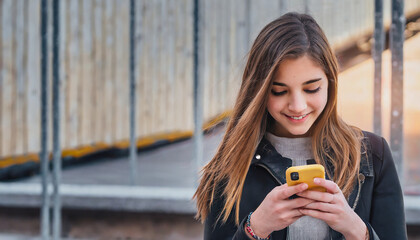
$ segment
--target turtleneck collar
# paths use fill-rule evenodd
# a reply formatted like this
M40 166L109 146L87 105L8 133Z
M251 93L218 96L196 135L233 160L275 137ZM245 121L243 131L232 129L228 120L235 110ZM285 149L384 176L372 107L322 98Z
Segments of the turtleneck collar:
M269 132L266 132L265 137L273 146L279 154L285 157L292 159L293 166L298 165L306 165L306 161L309 159L313 159L312 148L312 138L310 137L290 138L277 136Z

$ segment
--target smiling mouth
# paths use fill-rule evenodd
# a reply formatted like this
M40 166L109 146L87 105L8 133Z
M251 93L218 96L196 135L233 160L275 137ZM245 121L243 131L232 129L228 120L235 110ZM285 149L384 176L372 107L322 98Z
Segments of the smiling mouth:
M300 120L306 117L306 116L310 113L299 116L290 116L285 114L286 116L292 119L296 120Z

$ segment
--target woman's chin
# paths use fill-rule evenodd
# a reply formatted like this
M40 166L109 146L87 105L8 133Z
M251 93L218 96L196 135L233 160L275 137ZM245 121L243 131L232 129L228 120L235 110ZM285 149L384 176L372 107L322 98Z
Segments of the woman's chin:
M305 137L309 135L308 132L308 130L299 130L297 131L289 131L289 134L293 136L291 137Z

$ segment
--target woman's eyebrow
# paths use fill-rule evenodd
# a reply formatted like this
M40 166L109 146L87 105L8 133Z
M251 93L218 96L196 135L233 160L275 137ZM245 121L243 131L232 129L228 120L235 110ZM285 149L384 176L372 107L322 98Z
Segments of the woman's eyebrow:
M309 80L304 83L303 84L303 85L307 85L321 80L323 78L318 78L310 80Z
M306 85L322 80L322 78L315 78L317 79L312 79L307 81L302 84L302 85ZM278 82L273 82L273 85L283 86L287 86L286 84Z

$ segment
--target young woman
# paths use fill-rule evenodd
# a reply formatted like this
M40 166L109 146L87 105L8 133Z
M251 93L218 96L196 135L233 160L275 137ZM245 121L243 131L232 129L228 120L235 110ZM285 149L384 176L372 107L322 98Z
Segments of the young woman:
M197 217L205 223L204 239L377 239L406 239L406 232L402 192L389 147L383 138L348 125L337 115L337 61L322 30L312 17L306 14L288 13L268 24L257 37L249 54L237 100L224 137L215 156L203 169L201 181L194 197L197 201L198 212ZM325 187L327 192L309 191L305 183L295 186L287 186L285 179L285 171L289 166L312 164L322 164L326 170L326 179L314 179L315 184Z

